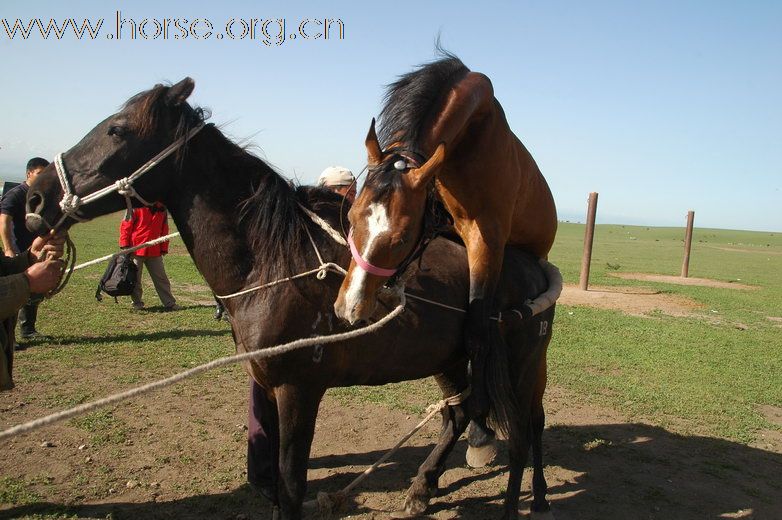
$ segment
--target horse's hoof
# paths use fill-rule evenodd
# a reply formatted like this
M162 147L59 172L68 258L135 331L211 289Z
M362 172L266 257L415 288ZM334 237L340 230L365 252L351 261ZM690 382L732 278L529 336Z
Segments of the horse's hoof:
M392 512L390 516L395 519L401 519L416 518L425 512L428 502L419 498L412 498L408 497L405 502L404 509Z
M468 465L473 468L482 468L487 466L493 462L497 454L496 442L493 441L483 446L477 447L469 446L466 455L466 460Z

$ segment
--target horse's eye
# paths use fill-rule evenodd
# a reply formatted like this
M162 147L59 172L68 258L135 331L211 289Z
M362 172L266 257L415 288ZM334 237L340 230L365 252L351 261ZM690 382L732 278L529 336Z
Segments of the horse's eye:
M399 171L403 171L407 169L407 164L404 160L399 160L395 161L393 165L395 169Z
M108 135L112 136L123 137L126 133L126 128L119 126L113 126L109 128Z

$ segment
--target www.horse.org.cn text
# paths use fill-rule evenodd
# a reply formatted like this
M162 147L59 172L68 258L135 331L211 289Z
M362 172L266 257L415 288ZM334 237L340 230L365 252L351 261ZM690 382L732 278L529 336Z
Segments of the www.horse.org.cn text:
M279 46L287 41L302 40L345 40L345 27L341 18L308 18L289 22L284 18L265 19L259 17L231 18L223 23L213 22L207 18L186 19L182 18L133 18L124 16L117 10L112 24L103 18L93 19L80 19L70 18L63 20L34 18L26 20L17 18L13 20L2 18L0 22L3 30L0 34L9 40L26 40L30 39L59 40L70 38L81 40L142 40L146 41L167 40L183 41L188 40L249 41L269 46Z

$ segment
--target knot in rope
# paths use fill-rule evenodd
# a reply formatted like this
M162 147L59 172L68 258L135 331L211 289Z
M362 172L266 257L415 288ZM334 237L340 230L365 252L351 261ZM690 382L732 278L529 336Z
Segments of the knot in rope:
M82 204L81 198L79 196L72 193L66 193L60 202L60 207L64 214L72 214L76 212Z
M123 196L128 197L136 196L136 192L132 185L132 181L127 177L125 177L116 181L114 185L116 189L117 193Z
M324 264L322 265L321 265L316 275L316 278L321 281L325 279L328 273L328 266Z

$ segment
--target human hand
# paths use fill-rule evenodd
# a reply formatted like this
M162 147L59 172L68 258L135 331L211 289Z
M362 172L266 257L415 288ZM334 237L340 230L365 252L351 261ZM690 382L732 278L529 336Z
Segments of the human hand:
M55 234L52 230L48 235L36 238L30 248L31 254L39 261L45 258L57 259L62 257L64 253L64 245L66 240L67 232L59 232Z
M62 276L65 266L64 261L57 259L48 259L35 263L26 270L25 274L28 279L29 283L30 292L37 294L46 294L57 286Z

